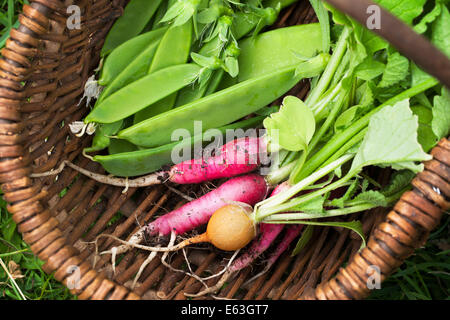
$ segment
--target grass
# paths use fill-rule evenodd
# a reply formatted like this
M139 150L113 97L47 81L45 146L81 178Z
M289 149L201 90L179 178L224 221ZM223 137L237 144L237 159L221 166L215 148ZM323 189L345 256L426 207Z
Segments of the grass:
M17 16L24 4L30 3L26 0L1 0L0 15L0 48L3 47L8 37L9 32L13 27L17 27L19 22L18 21Z
M6 209L6 203L0 199L0 299L5 299L22 300L26 299L31 300L59 300L76 299L76 297L70 294L69 290L52 276L45 273L42 269L43 262L33 255L28 245L23 241L21 236L16 227L11 215Z
M442 223L431 236L429 240L424 247L417 250L414 255L407 259L395 274L382 283L382 289L374 290L368 299L373 300L450 300L450 216L445 214ZM11 216L6 209L6 203L0 199L0 299L6 299L21 300L25 299L38 300L62 300L77 299L64 286L42 270L43 262L33 255L29 247L22 239ZM10 28L17 26L17 14L28 0L0 0L0 48L4 47Z
M424 247L415 251L414 255L407 259L395 274L382 283L382 288L379 290L374 290L368 299L403 300L450 300L450 215L444 214L441 224L430 236Z

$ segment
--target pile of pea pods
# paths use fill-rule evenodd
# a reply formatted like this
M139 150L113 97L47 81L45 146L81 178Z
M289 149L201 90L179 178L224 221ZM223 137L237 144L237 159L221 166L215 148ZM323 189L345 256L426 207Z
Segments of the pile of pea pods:
M267 27L275 22L281 9L290 5L298 0L131 0L125 8L123 14L114 24L108 34L101 52L102 63L96 76L102 91L84 120L85 124L95 124L95 134L90 147L84 149L84 154L93 154L92 160L99 162L110 174L125 177L137 176L150 173L172 163L171 154L174 147L180 144L192 145L209 139L204 135L194 135L194 122L201 121L203 130L216 129L223 133L228 129L246 129L260 126L264 117L262 110L291 89L301 80L319 75L327 64L326 54L321 55L322 45L321 28L317 23L294 26L266 31ZM180 142L171 140L173 130L185 129L193 136Z

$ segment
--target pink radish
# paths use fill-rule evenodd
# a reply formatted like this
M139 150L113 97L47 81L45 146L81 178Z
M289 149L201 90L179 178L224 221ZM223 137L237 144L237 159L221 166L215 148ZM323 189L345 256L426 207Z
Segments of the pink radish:
M142 187L159 184L169 181L178 184L190 184L199 183L221 178L227 178L251 172L258 168L261 164L262 155L267 152L267 143L265 137L244 137L229 142L222 146L217 155L206 158L200 158L192 160L188 160L175 165L169 170L150 174L133 179L113 177L108 175L97 174L80 167L68 161L64 161L58 169L53 171L31 175L32 178L40 177L59 174L66 165L72 168L98 182L120 187Z
M276 239L278 235L282 232L284 225L282 224L268 224L262 223L259 225L260 233L258 238L253 241L247 251L232 263L215 286L208 288L196 294L190 295L188 296L200 296L205 294L214 292L220 288L232 275L249 266L262 254L263 254ZM282 241L274 253L269 260L269 268L287 248L292 241L300 232L302 226L289 226ZM270 195L273 196L285 190L289 189L290 185L286 182L277 186Z
M249 174L228 180L219 187L203 196L186 204L178 209L160 217L147 225L139 229L130 239L126 244L113 249L113 253L117 254L125 252L130 246L141 247L138 244L142 242L145 236L161 236L173 234L181 234L194 229L201 225L207 223L215 212L231 203L240 203L252 206L266 197L268 190L268 186L265 180L262 176L255 174ZM197 237L197 241L185 242L184 246L191 243L199 242ZM167 248L160 248L154 251L163 251ZM231 224L225 224L227 227Z
M169 177L170 181L179 184L187 184L198 183L215 179L235 176L253 171L258 168L261 162L260 155L267 152L267 146L264 137L259 138L253 137L244 137L230 142L222 146L218 154L207 159L201 158L185 161L172 167L169 173Z

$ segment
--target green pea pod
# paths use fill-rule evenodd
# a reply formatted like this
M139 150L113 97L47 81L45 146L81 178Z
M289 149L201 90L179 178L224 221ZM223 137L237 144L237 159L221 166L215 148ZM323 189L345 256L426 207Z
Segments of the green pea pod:
M174 26L169 28L161 40L152 61L148 71L149 74L170 66L185 64L188 60L192 42L192 22L190 21L180 26ZM177 94L175 93L136 113L134 120L135 124L160 113L170 110L174 105L176 100Z
M140 53L135 59L131 61L125 69L116 77L112 81L109 85L105 87L96 103L94 110L97 106L99 104L109 96L122 88L147 75L147 71L150 64L155 53L159 43L159 39L157 39L150 43L145 50Z
M177 129L186 129L192 134L194 130L194 121L201 121L204 129L215 128L228 124L254 112L277 99L287 92L301 80L306 77L310 78L319 75L323 70L328 60L329 54L322 54L298 65L285 68L257 78L253 78L207 96L183 106L176 108L122 130L118 133L118 137L129 141L136 145L147 147L155 147L169 143L172 132Z
M151 22L151 29L154 30L160 28L163 24L159 22L165 14L168 8L169 4L170 1L163 1L156 12Z
M125 8L122 16L118 18L107 35L101 51L101 56L103 57L109 54L110 52L123 43L141 33L141 32L153 16L163 0L131 0Z
M296 64L300 61L299 57L307 59L322 51L322 37L320 24L314 23L276 29L262 33L253 38L247 38L239 41L240 53L238 58L239 68L239 73L237 77L233 78L227 74L225 74L219 86L221 89L229 87L237 83L256 77L260 76L291 65Z
M254 38L247 38L239 42L240 54L238 58L239 68L238 81L241 82L294 64L298 64L300 57L305 58L310 58L322 51L322 37L320 24L314 23L276 29L262 33Z
M110 145L110 136L115 135L121 128L123 124L123 121L118 121L108 124L101 124L97 126L96 130L95 135L92 142L92 146L84 149L84 153L89 153L98 151L102 150L106 148Z
M200 70L199 66L195 64L183 64L162 69L154 73L148 75L130 84L104 99L85 118L85 123L95 122L100 123L111 123L125 118L132 115L137 112L177 91L190 83L194 80Z
M185 139L180 142L174 142L158 147L150 149L144 149L136 151L120 153L111 155L95 155L94 160L100 163L105 169L109 173L117 176L130 177L146 174L159 170L163 166L172 164L172 153L175 147L180 148L186 147L191 150L193 145L200 142L210 141L212 137L206 131L205 134L192 137L189 139ZM258 116L219 128L221 134L225 134L227 130L254 128L263 122L264 116Z
M215 85L220 82L224 73L223 69L217 69L219 70L214 70L210 80L209 81L209 85L201 86L197 83L192 86L188 86L182 89L178 92L175 107L178 107L189 103L197 100L216 91L217 86Z
M98 81L99 85L105 86L109 85L124 69L150 45L154 42L160 40L166 31L168 27L164 27L151 31L150 31L129 40L125 42L113 50L106 58L102 68L101 75Z
M188 60L192 41L192 22L190 21L180 26L173 26L169 28L162 38L148 71L148 74L170 66L184 63Z
M119 139L111 139L111 140L108 147L108 153L111 155L128 152L137 151L138 147L125 140Z

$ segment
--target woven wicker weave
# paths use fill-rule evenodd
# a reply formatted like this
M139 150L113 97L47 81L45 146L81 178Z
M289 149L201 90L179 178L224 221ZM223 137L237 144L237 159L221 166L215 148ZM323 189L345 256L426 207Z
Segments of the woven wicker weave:
M68 124L83 117L89 109L78 105L87 79L99 63L99 52L106 34L116 18L121 14L125 0L88 0L74 1L82 9L81 30L66 29L67 8L73 1L47 0L35 0L24 6L20 19L20 27L12 30L0 60L0 181L8 207L24 239L39 258L44 261L44 270L72 289L76 277L81 276L77 286L70 291L81 299L185 299L184 293L196 293L204 287L194 278L170 270L156 258L145 268L135 288L130 290L130 284L147 254L136 250L126 253L113 274L108 256L102 256L93 266L94 246L88 243L104 232L125 239L144 223L156 215L182 204L184 200L165 186L158 186L139 189L131 188L122 195L122 189L99 184L68 168L57 177L30 179L29 174L51 170L67 159L90 170L103 172L101 167L81 155L81 150L90 144L90 137L77 138L69 132ZM217 296L242 299L361 299L368 295L367 281L371 274L369 266L378 265L385 280L414 250L425 242L430 231L438 225L442 214L450 205L450 142L444 138L432 152L434 159L425 164L425 171L415 178L412 191L406 192L390 213L379 209L364 214L353 215L346 220L360 218L366 235L370 235L368 246L359 252L360 240L346 229L317 228L308 246L297 257L290 257L289 252L285 253L273 268L248 286L241 285L262 266L257 264L240 272ZM198 276L206 271L215 272L222 269L225 256L220 250L191 250L191 266ZM316 21L315 16L307 1L302 1L282 12L276 27ZM184 263L184 255L176 253L170 256L170 264L177 269ZM303 98L309 89L306 83L300 83L291 93ZM100 251L115 245L111 239L102 238L98 241ZM194 190L180 189L184 192L200 194L204 188L200 186ZM125 215L113 221L119 209ZM207 280L207 285L214 285L218 278ZM79 266L79 272L71 273L72 266ZM349 260L345 268L340 267Z

